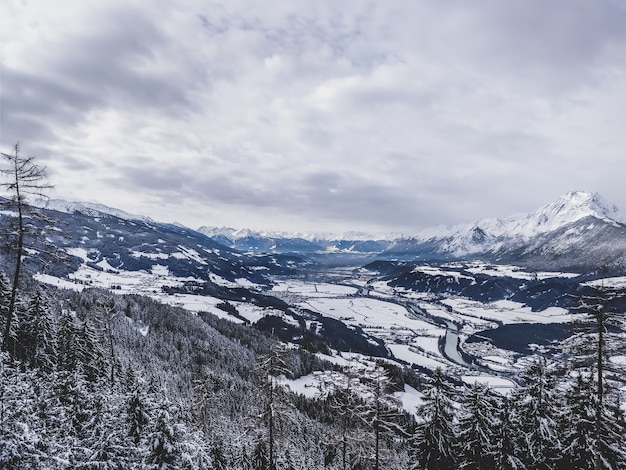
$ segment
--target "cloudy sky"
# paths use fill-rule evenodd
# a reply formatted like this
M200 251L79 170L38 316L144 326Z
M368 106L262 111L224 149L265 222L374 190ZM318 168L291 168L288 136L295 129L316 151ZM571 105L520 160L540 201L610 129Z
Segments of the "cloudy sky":
M0 7L0 148L7 153L18 140L24 154L47 166L55 198L99 202L166 222L177 221L193 227L207 225L289 230L397 232L409 234L432 225L451 224L532 211L575 188L597 192L626 211L626 3L621 0L362 0L122 0L2 0Z

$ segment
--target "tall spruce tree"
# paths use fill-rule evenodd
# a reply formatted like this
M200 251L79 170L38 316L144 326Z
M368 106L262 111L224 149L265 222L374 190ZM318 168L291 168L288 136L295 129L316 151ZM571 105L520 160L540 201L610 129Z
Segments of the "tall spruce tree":
M261 420L265 428L266 434L265 442L260 441L255 444L255 455L259 455L255 461L259 461L263 449L267 449L266 456L268 463L267 470L276 470L276 462L279 420L284 419L286 415L284 404L284 391L278 383L277 377L281 375L289 377L291 373L284 358L285 349L283 345L277 341L272 340L267 354L263 355L258 363L260 384L263 401L263 409L260 415Z
M466 387L461 397L461 409L459 413L457 438L459 451L458 464L460 469L493 470L499 469L496 459L497 428L500 424L497 415L497 406L496 401L487 385L477 381L470 387Z
M455 450L456 438L456 432L454 420L453 389L446 381L440 368L434 371L429 383L424 391L423 403L418 409L417 415L419 420L414 434L411 440L412 452L414 463L411 470L452 470L456 468Z
M557 427L559 404L556 387L556 378L548 369L546 359L538 359L531 364L522 376L526 386L514 397L513 404L518 415L522 440L520 448L526 467L539 470L552 469L561 452L561 446Z
M593 378L586 378L579 372L573 384L569 386L565 394L564 403L559 420L559 432L562 443L562 452L559 461L559 468L573 468L583 470L592 470L595 465L595 414L596 410Z
M594 469L613 468L614 462L620 459L619 454L624 448L618 444L621 439L619 430L613 429L615 423L610 418L610 400L617 391L618 385L610 377L623 378L624 371L622 366L610 361L611 356L617 354L623 342L622 332L626 329L626 319L623 312L624 301L626 293L622 290L605 286L604 280L584 287L579 298L579 303L575 310L579 314L573 323L574 333L568 340L565 347L570 355L571 367L576 370L587 370L594 380L594 430L593 447ZM599 275L605 275L607 270L601 269Z

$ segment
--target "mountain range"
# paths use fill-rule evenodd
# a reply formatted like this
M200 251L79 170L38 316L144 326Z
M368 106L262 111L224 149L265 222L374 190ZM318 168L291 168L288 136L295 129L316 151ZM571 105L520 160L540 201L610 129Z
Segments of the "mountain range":
M409 237L375 236L353 232L337 236L326 234L296 234L257 232L248 229L240 230L202 226L198 230L215 240L237 250L255 253L289 253L301 255L324 254L367 254L372 257L386 259L433 261L473 259L514 264L536 270L569 270L584 272L604 266L622 271L626 265L626 218L615 205L605 200L600 194L581 191L572 191L532 213L512 216L503 219L485 218L471 223L447 227L442 226L429 228Z
M212 251L216 245L226 252L247 253L252 256L265 255L289 255L318 262L344 256L343 262L361 264L374 259L427 261L436 262L450 260L477 259L492 262L513 264L536 270L565 270L587 272L603 266L622 271L626 266L626 218L615 205L607 201L600 194L581 191L572 191L532 213L503 218L484 218L471 223L447 227L440 226L426 229L410 237L374 236L357 232L349 232L341 235L301 233L267 232L221 227L202 226L195 230L176 224L161 224L146 217L134 215L99 204L51 200L46 210L109 220L128 229L133 223L142 227L199 240L202 246L209 244Z
M426 230L413 237L395 240L383 254L387 257L397 257L409 259L460 259L475 258L521 265L529 268L586 271L604 266L622 270L626 264L626 219L616 206L605 200L601 195L582 191L574 191L564 195L554 202L543 206L534 213L509 217L505 219L482 219L473 223L449 228L435 228Z

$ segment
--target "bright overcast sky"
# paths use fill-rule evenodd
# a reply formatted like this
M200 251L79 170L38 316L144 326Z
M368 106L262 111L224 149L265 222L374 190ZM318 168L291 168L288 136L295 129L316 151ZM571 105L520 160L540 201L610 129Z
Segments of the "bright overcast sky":
M284 230L415 232L424 227L532 211L573 189L592 190L626 210L626 3L622 0L269 0L265 1L147 0L4 0L0 1L1 97L0 147L6 153L19 140L23 153L46 165L57 198L98 202L167 222L178 221L194 228L205 225Z

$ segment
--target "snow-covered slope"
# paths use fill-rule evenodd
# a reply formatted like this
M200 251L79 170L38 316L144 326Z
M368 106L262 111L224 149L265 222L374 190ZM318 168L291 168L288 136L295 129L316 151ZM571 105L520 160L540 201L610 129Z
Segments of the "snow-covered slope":
M48 200L37 200L32 204L38 207L65 213L70 214L78 212L91 217L97 217L105 215L111 215L126 220L137 220L147 222L154 222L150 217L132 214L125 211L107 206L103 204L91 202L84 202L70 201L59 199L50 199Z

